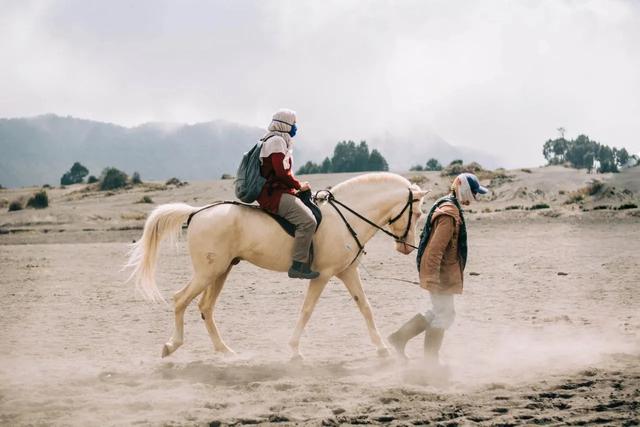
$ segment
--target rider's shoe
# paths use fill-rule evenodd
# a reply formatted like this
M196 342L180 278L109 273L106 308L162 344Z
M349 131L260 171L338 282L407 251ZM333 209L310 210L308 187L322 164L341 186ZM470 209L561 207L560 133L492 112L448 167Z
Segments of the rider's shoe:
M293 261L292 265L288 271L288 277L292 278L309 279L314 279L319 277L320 273L311 270L309 264L297 261Z

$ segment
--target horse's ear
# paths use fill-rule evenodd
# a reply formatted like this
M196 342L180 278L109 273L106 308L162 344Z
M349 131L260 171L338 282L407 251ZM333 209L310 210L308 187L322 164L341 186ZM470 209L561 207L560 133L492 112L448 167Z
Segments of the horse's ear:
M432 190L417 190L419 191L414 191L414 198L416 199L420 199L422 198Z

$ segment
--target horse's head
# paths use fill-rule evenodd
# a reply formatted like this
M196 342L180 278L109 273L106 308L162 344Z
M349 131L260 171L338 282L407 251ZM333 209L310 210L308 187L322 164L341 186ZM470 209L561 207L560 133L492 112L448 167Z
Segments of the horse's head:
M421 190L419 186L413 184L408 189L404 198L399 199L397 204L392 209L388 227L392 233L400 238L396 243L396 250L405 255L410 253L415 249L411 246L416 246L416 226L420 218L423 214L421 207L424 197L429 191L427 190Z

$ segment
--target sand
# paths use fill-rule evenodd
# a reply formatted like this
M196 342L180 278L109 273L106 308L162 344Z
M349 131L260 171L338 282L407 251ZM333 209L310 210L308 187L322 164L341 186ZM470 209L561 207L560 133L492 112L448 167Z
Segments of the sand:
M108 196L91 192L83 198L80 187L53 191L51 208L0 214L0 291L3 303L0 319L0 425L203 425L271 423L275 424L508 425L535 424L564 425L638 425L640 421L640 297L638 290L640 219L635 210L583 212L560 201L547 212L517 211L468 214L470 250L464 294L456 299L457 320L445 337L441 358L447 365L446 374L427 373L421 363L421 338L408 344L409 365L377 356L361 316L342 283L330 281L302 339L303 362L290 362L287 344L304 295L305 283L242 263L232 271L216 307L216 319L224 339L238 354L232 357L215 354L195 304L188 309L185 321L185 345L167 359L160 358L162 345L172 333L172 307L144 302L125 281L127 274L121 270L129 243L138 237L144 216L154 205L133 203L143 194L150 194L156 202L185 201L195 204L230 196L230 181L217 181L158 191L131 190ZM361 272L379 329L385 336L427 305L426 292L411 284L386 278L416 280L414 257L396 253L389 239L379 234L369 243ZM163 246L157 282L167 298L189 278L190 266L184 240L177 247ZM549 201L552 184L536 171L540 185L509 183L499 191L544 187ZM345 176L318 177L315 188L343 180ZM511 203L506 196L477 206L503 206ZM588 177L579 177L565 191L575 191ZM444 182L426 173L429 184ZM5 192L10 198L29 189Z

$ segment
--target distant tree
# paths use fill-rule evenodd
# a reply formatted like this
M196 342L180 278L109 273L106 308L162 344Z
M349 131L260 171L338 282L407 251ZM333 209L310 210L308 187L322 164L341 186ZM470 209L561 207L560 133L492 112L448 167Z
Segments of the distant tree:
M297 170L297 174L310 174L340 172L384 171L388 170L388 164L380 152L374 149L370 153L367 141L362 141L358 144L350 140L348 141L341 141L336 144L333 154L331 158L327 157L319 164L309 161Z
M599 148L597 155L597 158L600 164L599 172L603 173L614 172L619 172L617 167L613 150L608 146L602 144Z
M72 166L70 170L63 174L60 181L61 185L69 185L83 182L84 177L89 174L89 170L84 166L78 162L75 162Z
M320 166L311 161L308 161L308 162L298 169L297 174L303 175L306 174L315 174L320 173Z
M616 154L616 158L618 166L621 167L625 166L629 161L630 157L629 154L625 148L621 148L620 150L617 150Z
M333 172L351 172L356 170L356 147L355 142L350 140L351 141L344 141L340 142L335 146L333 156L331 160L333 168Z
M370 155L369 159L369 163L368 170L371 171L388 171L389 169L387 161L377 149L373 149Z
M100 190L108 190L120 188L125 187L127 183L128 179L127 174L113 167L108 167L103 170L100 179Z
M457 165L455 164L459 165L463 165L463 160L459 159L454 159L456 160L451 161L449 165L450 166Z
M434 158L430 158L427 162L424 170L429 171L441 171L443 167L442 166L438 160Z
M562 139L564 139L564 137L566 130L564 127L561 127L557 128L558 133L559 132L561 140Z
M323 173L328 173L332 172L332 165L331 158L330 160L327 156L323 161L320 168L320 172Z
M594 169L596 162L599 166L597 171L602 173L611 172L618 172L618 168L627 163L630 157L626 149L622 148L619 150L590 139L588 136L582 134L573 140L567 140L562 137L554 140L547 140L543 146L543 154L549 164L561 164L566 162L570 163L572 167L580 169L587 169L589 173Z
M135 185L143 184L142 183L142 182L140 174L138 172L134 172L132 175L131 179L131 183Z
M418 165L411 166L409 170L412 171L422 171L424 170L423 166L418 164Z
M90 175L87 180L87 183L90 184L95 183L99 181L98 178L93 175Z

